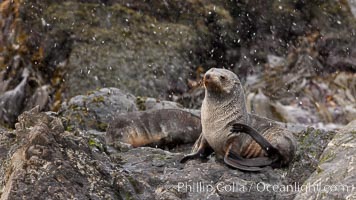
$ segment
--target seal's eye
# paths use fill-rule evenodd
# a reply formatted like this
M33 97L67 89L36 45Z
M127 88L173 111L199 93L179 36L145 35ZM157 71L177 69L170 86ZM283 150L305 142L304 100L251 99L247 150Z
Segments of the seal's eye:
M225 76L221 75L220 78L221 80L225 80L227 78Z

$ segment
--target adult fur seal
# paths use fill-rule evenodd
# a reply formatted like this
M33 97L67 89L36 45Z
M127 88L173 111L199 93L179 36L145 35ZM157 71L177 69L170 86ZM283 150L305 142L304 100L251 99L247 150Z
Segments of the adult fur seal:
M287 165L294 157L297 145L296 141L292 133L281 127L271 120L253 115L248 113L245 104L245 95L241 83L236 74L226 69L211 68L204 76L205 96L202 104L201 113L202 133L196 142L193 148L192 153L184 157L181 161L183 163L190 159L207 157L214 151L217 156L223 158L225 163L231 167L249 171L257 171L262 170L264 166L281 167Z

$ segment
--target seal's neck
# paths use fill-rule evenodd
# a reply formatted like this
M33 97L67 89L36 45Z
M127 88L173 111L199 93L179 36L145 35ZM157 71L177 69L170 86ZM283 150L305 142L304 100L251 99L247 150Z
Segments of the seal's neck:
M232 123L238 122L241 123L248 124L249 120L245 102L245 96L242 88L239 88L228 94L224 93L216 94L208 92L210 91L205 91L205 96L202 107L202 120L206 120L208 121L226 125Z

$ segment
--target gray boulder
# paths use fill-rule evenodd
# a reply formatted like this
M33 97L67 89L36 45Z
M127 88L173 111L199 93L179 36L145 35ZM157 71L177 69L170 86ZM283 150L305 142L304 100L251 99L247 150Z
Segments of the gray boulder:
M141 185L143 190L153 195L157 199L234 199L238 198L245 199L293 199L298 191L294 190L285 191L286 186L294 186L303 183L316 168L315 167L323 150L334 134L333 132L327 132L310 128L297 134L300 146L295 158L288 168L276 169L267 168L260 173L248 173L230 168L213 156L206 160L192 160L185 164L180 164L179 161L189 150L168 152L158 148L142 147L135 148L122 152L111 154L112 160L118 160L123 168L130 172L131 176L136 177L137 185Z
M111 151L109 155L105 149L109 149L101 137L106 137L91 130L94 136L75 132L66 131L67 127L61 123L63 118L58 118L55 113L40 113L38 108L24 113L20 117L15 130L9 131L4 129L0 130L0 192L2 200L15 199L20 199L25 196L31 199L47 199L52 198L65 199L69 198L88 199L179 199L232 199L236 198L253 199L293 199L297 193L296 191L281 192L284 186L302 183L314 172L323 150L334 134L330 132L308 129L297 134L300 146L295 158L288 168L278 169L266 168L262 173L248 173L230 168L212 156L207 160L193 160L183 165L178 162L190 149L175 148L167 151L158 148L144 147L133 148L122 151ZM272 186L278 187L274 192Z
M29 199L124 199L128 197L135 199L148 198L151 196L140 197L132 182L132 178L120 169L115 163L111 163L109 158L105 153L92 150L89 139L66 131L59 118L50 116L44 113L39 113L38 107L29 112L25 112L20 116L14 132L16 136L16 141L7 152L8 156L4 159L0 155L0 178L1 200L13 200L26 198ZM0 153L4 145L0 142ZM3 142L2 137L0 137L0 141Z
M356 120L354 120L338 132L328 145L321 156L316 170L304 183L305 190L299 192L295 199L295 200L304 199L356 199L356 192L354 188L356 181L355 157L356 149L356 140L355 136L356 132Z
M28 83L29 71L26 69L23 70L22 78L21 82L13 89L7 91L2 94L0 92L0 123L5 124L12 125L16 122L17 118L17 116L21 113L24 106L24 102L26 97L26 87ZM1 85L3 82L1 79L0 81Z
M194 115L198 117L200 117L200 109L192 109L184 108L181 104L174 101L160 100L155 98L149 97L137 97L137 99L136 103L140 110L151 110L170 109L178 109L183 110L189 112Z
M91 92L86 95L80 95L76 96L69 100L69 102L62 105L62 111L61 115L67 119L67 126L69 130L78 128L84 130L93 129L101 131L105 131L109 122L111 122L115 116L121 113L125 113L139 110L136 108L136 99L132 94L126 93L119 89L115 88L103 88L99 90Z
M157 98L145 97L137 97L137 103L141 111L142 110L148 110L167 109L182 109L183 107L182 105L176 102L169 101L156 99Z

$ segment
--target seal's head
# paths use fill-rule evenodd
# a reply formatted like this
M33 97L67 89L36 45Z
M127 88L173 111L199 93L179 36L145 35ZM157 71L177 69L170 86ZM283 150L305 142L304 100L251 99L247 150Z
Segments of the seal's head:
M203 80L204 86L207 92L212 93L221 94L225 94L225 95L240 91L241 89L241 83L236 74L235 74L231 71L225 69L217 68L212 68L206 72Z

